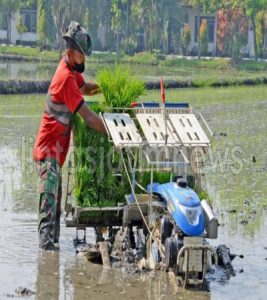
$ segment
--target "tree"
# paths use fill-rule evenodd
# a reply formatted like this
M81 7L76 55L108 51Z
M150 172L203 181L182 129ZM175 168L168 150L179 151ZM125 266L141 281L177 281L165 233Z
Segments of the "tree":
M63 48L62 34L64 29L64 26L66 26L66 18L70 11L70 4L71 0L52 0L52 12L54 17L54 21L56 29L57 41L59 52L59 58L60 58L62 54Z
M253 31L254 40L255 58L256 60L258 57L257 36L256 33L256 17L258 13L262 10L266 10L267 6L267 0L245 0L244 3L245 10L247 15L251 20Z
M139 40L139 48L142 50L152 50L151 25L151 10L150 8L151 0L137 0L133 2L132 7L132 20L136 20L134 24L135 30L138 34Z
M38 26L37 31L38 29L39 41L41 46L49 44L54 46L56 39L56 28L54 23L54 19L52 13L52 4L53 0L38 0L38 16L39 14Z
M259 12L263 10L266 10L267 6L267 0L229 0L231 1L227 2L228 7L231 6L234 8L241 8L244 10L244 14L249 18L252 27L254 40L254 45L255 59L257 59L258 55L257 39L256 30L256 17Z
M191 29L189 25L187 24L185 24L182 32L182 42L183 48L185 52L185 55L187 55L188 51L188 47L191 41Z
M164 30L165 31L163 31L159 29L159 32L162 32L162 37L163 51L167 54L171 52L176 52L174 51L178 48L177 45L177 41L181 38L180 34L176 33L180 33L182 28L183 28L182 17L182 11L180 1L174 0L163 0L165 1L161 1L161 5L159 13L162 12L163 18L163 24L159 26L163 26Z
M112 29L112 0L97 0L99 1L91 0L85 0L83 10L83 17L81 18L83 21L83 26L87 29L91 36L93 43L93 48L103 49L101 48L112 50L114 47L114 33ZM103 41L98 40L98 31L100 25L103 29L104 36L102 37Z
M138 37L138 42L139 48L151 51L154 49L159 49L167 53L173 51L172 43L174 43L177 39L177 33L181 31L180 28L182 26L181 17L180 1L174 0L138 0L132 2L130 15L131 19L130 23L133 30L132 30Z
M200 59L201 53L201 47L200 36L201 18L201 13L204 12L205 14L210 13L216 12L218 8L220 5L220 1L218 0L211 0L213 1L205 0L184 0L184 3L192 6L196 8L198 8L198 31L197 35L198 43L198 56Z
M256 36L258 52L258 55L263 56L264 56L265 48L265 29L267 16L267 12L263 10L259 12L258 12L256 16Z
M46 41L45 29L45 25L46 13L45 9L44 9L42 1L38 1L39 18L38 27L37 25L37 30L38 32L40 45L44 45Z
M37 0L0 0L0 6L1 6L7 10L7 43L10 44L11 42L11 22L13 14L15 14L19 9L28 7L36 3Z
M203 19L200 28L200 43L201 55L206 54L207 54L208 50L208 40L207 25L208 27L207 19Z
M27 30L27 29L23 22L22 16L20 14L18 25L17 23L16 28L20 36L20 45L22 45L22 34L26 32Z
M258 12L267 7L267 1L265 0L244 0L244 6L246 14L250 19L252 25L254 41L254 45L255 59L259 58L258 57L257 37L256 34L256 16ZM265 1L265 7L263 6L264 4Z
M70 22L70 21L74 20L78 20L80 22L82 21L82 17L85 10L85 0L80 0L80 2L78 6L76 2L75 2L71 0L53 0L51 1L52 7L52 13L54 17L54 22L56 29L57 40L59 52L59 57L61 57L63 49L63 43L62 34L64 33L65 29Z
M102 0L97 3L100 3L99 9L100 23L103 24L103 25L105 29L105 44L108 49L112 49L113 45L113 39L111 25L111 4L112 6L111 0ZM98 24L94 24L95 26ZM102 1L103 3L100 2Z
M220 9L217 14L217 46L222 55L230 55L235 58L239 57L240 52L240 48L247 43L248 23L247 17L244 15L244 11L240 8Z
M112 0L112 5L111 10L113 15L112 18L112 28L116 35L116 49L117 53L119 52L120 44L120 36L122 36L126 35L126 32L124 31L126 26L125 22L125 18L124 14L125 10L124 11L124 6L127 1L128 0Z

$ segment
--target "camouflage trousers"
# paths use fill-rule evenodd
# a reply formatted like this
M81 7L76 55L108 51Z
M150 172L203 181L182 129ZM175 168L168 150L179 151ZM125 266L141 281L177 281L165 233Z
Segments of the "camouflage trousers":
M36 162L36 166L38 177L39 206L39 224L38 229L39 233L43 228L48 227L52 234L54 242L58 242L60 231L60 216L61 212L62 182L61 168L55 159L51 158L44 159L46 160Z

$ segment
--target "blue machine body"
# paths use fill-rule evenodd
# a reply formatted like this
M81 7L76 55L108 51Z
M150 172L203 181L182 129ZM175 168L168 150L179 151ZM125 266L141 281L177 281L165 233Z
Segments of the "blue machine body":
M176 224L181 230L185 234L189 236L201 236L204 232L204 215L200 200L198 196L195 191L188 187L180 187L177 183L173 182L163 184L155 183L148 185L147 189L149 193L154 193L159 195L166 201L168 210Z

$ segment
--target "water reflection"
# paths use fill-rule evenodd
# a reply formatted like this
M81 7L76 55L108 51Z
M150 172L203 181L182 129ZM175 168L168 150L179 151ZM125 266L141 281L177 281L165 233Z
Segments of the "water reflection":
M56 63L42 63L34 62L34 63L22 61L21 62L17 62L3 61L0 60L0 80L14 80L18 79L37 80L46 80L50 79L56 68Z
M226 243L234 253L246 255L244 260L234 260L234 266L237 271L243 269L244 273L239 273L224 286L216 282L211 285L211 295L200 292L189 291L178 288L174 279L164 272L154 272L142 274L132 274L122 269L115 269L108 272L103 270L101 266L91 264L80 257L76 257L72 241L75 231L62 225L61 246L60 253L40 253L38 249L37 224L37 211L36 176L31 171L31 137L34 137L39 125L39 118L33 117L42 113L44 96L32 96L0 97L0 215L0 298L3 299L7 293L12 294L18 286L24 286L36 292L36 299L151 299L213 299L265 298L267 282L266 275L267 242L266 238L267 216L264 208L267 203L267 188L265 183L267 174L266 132L267 128L266 118L267 108L267 101L258 101L252 104L240 105L228 105L220 104L209 106L205 105L200 108L214 131L218 134L214 140L214 150L223 154L226 147L241 146L243 150L242 156L244 167L241 173L236 175L232 173L228 161L224 172L209 172L207 179L208 189L214 201L214 206L219 215L221 226L219 230L219 238L214 244ZM22 137L27 137L27 147L22 146ZM256 162L251 161L251 153L255 156ZM224 132L227 136L220 136L219 132ZM240 222L248 219L248 224ZM21 115L25 117L12 118Z
M59 252L49 252L39 251L38 258L38 265L36 285L36 299L59 299L60 291L60 257Z
M157 300L160 299L201 299L206 300L210 299L210 294L205 292L184 290L183 288L178 287L175 278L165 272L160 271L135 274L127 269L122 268L120 269L104 270L101 266L93 264L87 261L86 258L79 257L74 265L67 269L65 275L65 287L70 287L73 292L73 297L70 299L108 299L112 300L119 299L141 299Z
M216 167L207 170L207 181L209 193L214 201L215 206L221 220L222 225L227 226L230 232L248 235L252 236L259 231L263 224L264 216L263 212L267 207L266 187L265 180L267 173L266 160L267 162L266 142L265 133L267 129L267 125L264 121L267 111L266 102L260 101L255 104L233 104L225 106L221 104L215 105L209 107L205 106L201 109L206 118L210 120L209 124L214 130L216 134L213 144L213 160L210 164ZM236 146L240 149L239 159L241 168L236 174L233 173L232 168L236 161L227 156Z
M3 145L5 146L0 147L0 154L1 152L0 161L0 200L1 198L0 204L0 208L6 211L10 211L13 209L13 205L12 200L15 194L19 189L21 185L21 181L20 162L16 154L16 151L8 145Z
M0 60L0 80L18 80L16 79L25 80L50 80L54 73L57 66L57 62L47 63L49 62L31 62L19 61L21 62ZM134 76L136 76L148 81L158 79L162 76L166 79L175 77L179 77L185 80L186 78L191 79L195 72L181 70L168 67L137 64L132 64L128 66ZM97 63L91 63L89 57L84 74L86 79L95 79L99 71L107 66L111 66L114 64L108 63L109 64ZM124 65L127 67L127 64Z

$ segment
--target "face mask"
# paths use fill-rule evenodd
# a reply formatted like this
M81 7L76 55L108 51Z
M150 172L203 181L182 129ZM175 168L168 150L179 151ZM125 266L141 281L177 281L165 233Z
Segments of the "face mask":
M73 69L79 73L83 73L85 69L85 64L84 63L80 64L75 63L73 67Z

